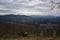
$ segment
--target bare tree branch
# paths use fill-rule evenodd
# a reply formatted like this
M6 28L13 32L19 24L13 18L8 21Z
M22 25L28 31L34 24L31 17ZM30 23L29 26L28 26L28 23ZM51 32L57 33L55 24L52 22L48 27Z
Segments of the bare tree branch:
M58 10L60 7L60 2L56 2L56 4L53 0L49 2L51 3L51 7L50 11L54 10L55 6ZM57 8L56 6L57 4Z

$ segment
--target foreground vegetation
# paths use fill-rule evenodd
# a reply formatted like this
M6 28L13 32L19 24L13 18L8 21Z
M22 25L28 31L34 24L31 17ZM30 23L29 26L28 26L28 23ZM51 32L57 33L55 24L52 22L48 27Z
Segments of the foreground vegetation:
M31 36L27 37L16 37L4 38L0 38L0 40L60 40L60 37L54 37L56 38L50 37L46 37L34 36Z
M5 35L1 37L0 36L0 40L60 40L60 37L47 37L49 36L42 37L38 35L34 34L30 34L32 35L28 35L27 37L16 35Z
M13 24L9 23L0 23L0 40L60 40L60 37L55 37L56 38L52 37L40 37L40 35L39 24L29 23L21 23L15 24L11 23ZM28 32L27 36L28 34L28 37L22 37L24 36L16 35L22 32L23 32L23 33L27 31ZM38 35L33 35L36 34ZM60 31L58 32L60 33ZM60 36L60 34L57 35L59 35ZM59 27L60 27L60 26L59 25ZM31 36L31 34L32 34L32 35Z

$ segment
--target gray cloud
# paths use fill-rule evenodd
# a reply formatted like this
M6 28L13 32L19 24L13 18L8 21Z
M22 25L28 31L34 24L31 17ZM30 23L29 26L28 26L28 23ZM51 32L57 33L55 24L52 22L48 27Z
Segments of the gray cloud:
M2 9L0 9L0 13L14 13L14 11L19 10L21 11L22 10L28 11L26 10L31 11L35 11L42 12L48 15L49 13L49 16L51 12L52 13L55 14L53 13L57 14L53 11L54 12L49 11L51 7L50 6L50 0L42 0L44 1L40 0L0 0L0 6L3 6L1 7L0 8L4 8ZM51 14L51 15L52 15L53 14Z
M27 7L27 8L33 8L39 4L40 4L39 6L45 5L44 6L46 5L45 3L44 4L40 4L40 2L36 0L34 0L32 1L32 0L25 0L25 1L24 0L15 0L10 2L6 0L6 1L0 1L0 5L6 6L5 7L7 7L7 8L26 8ZM31 1L31 2L30 2ZM37 1L37 2L36 1ZM32 4L33 3L33 4Z
M9 13L13 11L9 10L6 10L2 9L1 8L0 13Z

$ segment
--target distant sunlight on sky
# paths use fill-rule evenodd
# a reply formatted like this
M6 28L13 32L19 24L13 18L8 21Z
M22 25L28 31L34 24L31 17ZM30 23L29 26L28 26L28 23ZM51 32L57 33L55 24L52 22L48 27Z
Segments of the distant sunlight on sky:
M51 10L51 0L0 0L0 15L12 14L17 15L49 15L60 16L59 10L60 12L60 10L56 8L57 6L57 4L55 8L53 8L55 9L51 11L50 8ZM59 0L53 0L56 2L60 2Z

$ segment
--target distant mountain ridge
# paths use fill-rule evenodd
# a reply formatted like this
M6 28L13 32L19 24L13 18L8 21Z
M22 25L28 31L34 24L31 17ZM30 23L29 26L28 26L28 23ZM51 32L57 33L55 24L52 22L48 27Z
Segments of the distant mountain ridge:
M32 18L55 18L59 16L55 16L45 15L46 16L41 15L31 15Z
M60 16L52 16L48 15L44 16L40 15L31 15L31 17L35 19L35 20L39 22L40 21L46 21L55 22L59 22L60 24Z
M2 15L4 16L0 16L0 21L42 21L40 20L46 21L44 20L48 21L46 20L55 21L53 20L60 22L60 16L43 16L39 15L41 16L37 15L28 16L24 15Z
M33 19L29 16L21 15L2 15L4 16L0 16L0 21L16 21L27 20L31 20Z

